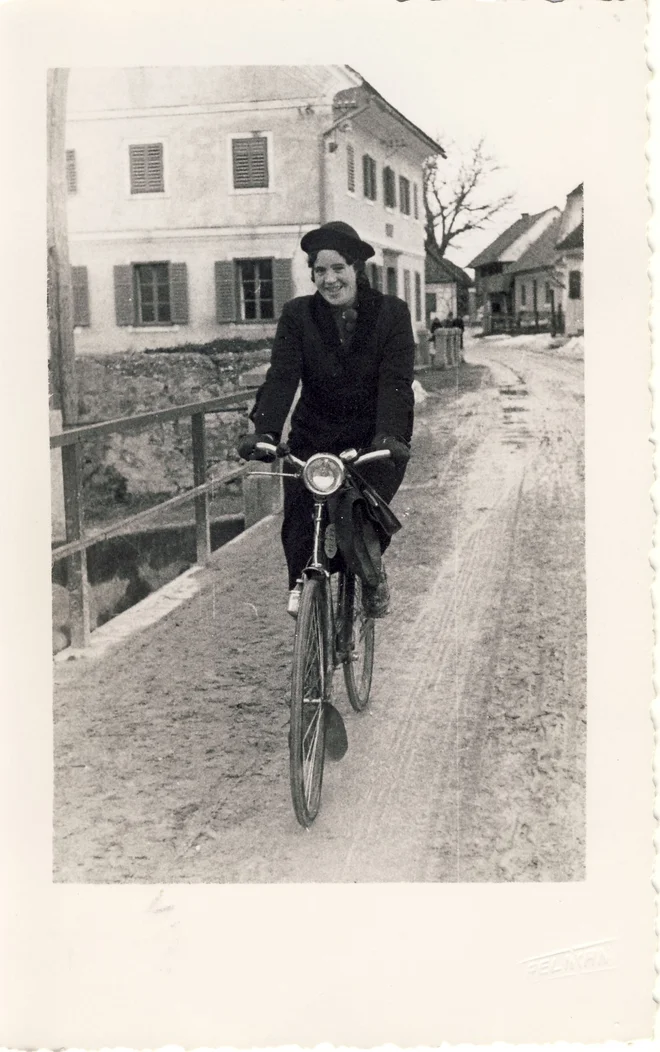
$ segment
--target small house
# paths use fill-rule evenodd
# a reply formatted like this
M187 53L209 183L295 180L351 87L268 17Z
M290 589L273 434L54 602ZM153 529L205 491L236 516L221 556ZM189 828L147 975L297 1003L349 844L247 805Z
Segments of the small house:
M556 245L556 270L558 282L561 288L562 303L565 316L565 331L567 335L578 335L584 332L583 277L584 253L584 203L583 182L567 195L566 204L559 227Z
M520 218L501 234L468 265L475 270L476 306L484 311L484 331L488 332L511 328L515 325L516 308L515 287L513 268L560 216L560 211L556 206L535 214L523 213Z
M427 249L425 265L426 299L426 316L427 326L435 317L442 321L450 317L456 318L465 316L469 310L469 292L474 283L468 274L453 262L439 254L437 250L432 247Z

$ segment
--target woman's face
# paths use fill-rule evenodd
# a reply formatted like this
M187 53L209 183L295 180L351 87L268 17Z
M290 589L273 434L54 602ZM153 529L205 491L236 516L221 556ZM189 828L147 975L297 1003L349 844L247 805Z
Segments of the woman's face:
M319 292L329 304L342 308L351 306L356 302L357 286L357 277L354 265L349 263L337 252L333 250L321 250L318 254L312 270L314 281Z

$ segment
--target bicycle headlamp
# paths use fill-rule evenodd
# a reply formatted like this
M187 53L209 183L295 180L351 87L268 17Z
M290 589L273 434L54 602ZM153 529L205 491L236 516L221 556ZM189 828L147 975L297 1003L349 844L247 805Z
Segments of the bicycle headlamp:
M327 496L336 492L343 483L345 475L345 467L339 458L333 455L325 454L316 454L307 461L302 473L303 480L308 489L317 496Z

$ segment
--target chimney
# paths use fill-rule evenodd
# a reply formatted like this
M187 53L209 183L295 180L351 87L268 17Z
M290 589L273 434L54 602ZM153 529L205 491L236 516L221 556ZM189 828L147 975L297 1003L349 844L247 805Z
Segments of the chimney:
M522 219L528 219L530 214L527 212L523 212L521 215Z

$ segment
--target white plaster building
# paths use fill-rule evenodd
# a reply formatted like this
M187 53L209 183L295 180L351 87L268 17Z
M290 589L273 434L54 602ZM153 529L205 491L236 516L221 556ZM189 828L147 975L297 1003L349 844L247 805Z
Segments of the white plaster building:
M76 352L136 350L204 343L223 337L265 337L272 335L281 306L289 298L312 291L308 267L298 244L303 233L330 218L350 222L377 250L370 267L372 281L408 300L415 328L424 329L424 253L423 160L442 148L394 108L356 72L347 66L227 66L208 68L73 69L69 78L67 133L68 222L74 290Z

